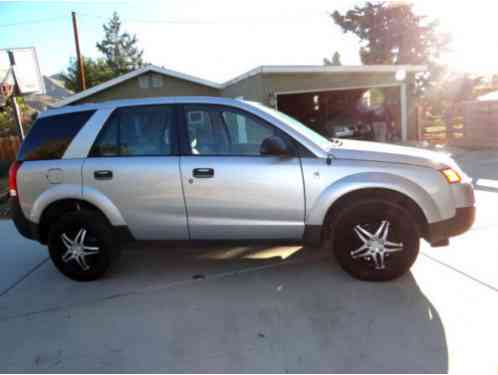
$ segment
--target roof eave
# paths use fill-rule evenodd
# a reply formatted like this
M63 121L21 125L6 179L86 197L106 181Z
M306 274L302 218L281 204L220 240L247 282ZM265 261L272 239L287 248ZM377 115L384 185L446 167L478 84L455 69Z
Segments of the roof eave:
M423 65L366 65L344 66L329 66L307 65L298 66L294 65L269 65L265 66L260 66L234 78L224 83L223 86L225 88L238 82L258 74L292 74L343 73L395 73L400 70L403 70L407 72L414 73L427 71L427 66Z
M61 107L73 103L117 85L128 80L148 72L153 72L192 82L209 87L220 90L222 89L222 85L206 80L175 71L151 65L148 65L107 81L83 91L75 94L55 104L54 107Z

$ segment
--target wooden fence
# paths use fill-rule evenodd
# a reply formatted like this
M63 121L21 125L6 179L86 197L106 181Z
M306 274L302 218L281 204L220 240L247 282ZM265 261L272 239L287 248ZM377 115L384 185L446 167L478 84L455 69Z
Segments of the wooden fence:
M20 137L16 136L8 136L6 137L0 137L0 160L14 161L16 158L17 152L21 143Z
M421 107L417 107L417 118L418 140L427 141L433 144L458 144L464 136L465 132L465 124L462 105L455 105L451 110L444 114L438 115L433 114Z
M449 144L457 146L473 148L498 148L498 101L469 101L454 106L451 111L442 115L434 115L426 111L422 107L418 109L417 123L418 127L418 136L419 140L429 141L430 143L443 144Z
M453 143L458 145L476 148L498 148L498 101L473 101L463 103L463 121L465 125L463 135Z

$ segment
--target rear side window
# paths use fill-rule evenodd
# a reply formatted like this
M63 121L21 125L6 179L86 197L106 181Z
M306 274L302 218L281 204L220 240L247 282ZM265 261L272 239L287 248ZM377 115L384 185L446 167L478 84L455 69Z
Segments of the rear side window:
M40 118L34 124L29 132L20 149L18 156L18 160L50 160L62 158L67 148L76 135L94 113L96 111L85 111Z
M166 156L176 154L175 115L173 106L150 106L123 108L115 111L106 123L93 146L90 155L94 157L135 156Z

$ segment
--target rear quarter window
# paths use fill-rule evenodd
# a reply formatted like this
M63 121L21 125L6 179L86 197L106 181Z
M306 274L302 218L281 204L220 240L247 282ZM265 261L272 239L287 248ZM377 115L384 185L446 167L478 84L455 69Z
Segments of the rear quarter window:
M18 156L18 160L50 160L62 158L67 148L78 132L96 111L83 111L40 118L34 124L29 132L20 149Z

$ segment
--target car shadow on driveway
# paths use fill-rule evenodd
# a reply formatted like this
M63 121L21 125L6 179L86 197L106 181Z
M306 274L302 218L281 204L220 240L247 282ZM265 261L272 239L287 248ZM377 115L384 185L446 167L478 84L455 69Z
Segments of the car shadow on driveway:
M413 276L409 274L393 282L379 283L358 282L346 274L324 252L298 247L207 245L201 249L183 248L164 249L160 247L134 245L126 249L117 267L104 279L89 283L78 283L65 279L48 263L0 300L0 329L9 339L0 344L0 361L10 370L60 370L199 371L380 372L447 372L448 356L444 327L437 311L419 288ZM47 324L57 324L57 336L44 328ZM40 357L51 361L28 361Z

